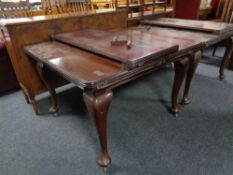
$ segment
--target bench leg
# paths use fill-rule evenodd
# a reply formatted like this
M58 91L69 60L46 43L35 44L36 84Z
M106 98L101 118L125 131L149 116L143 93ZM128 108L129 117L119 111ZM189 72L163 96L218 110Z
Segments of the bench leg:
M34 111L36 115L39 115L40 112L39 111L37 103L35 99L35 95L34 95L29 92L28 91L22 83L19 83L20 86L22 90L24 96L27 103L27 104L31 104Z
M23 84L19 82L19 86L20 86L25 99L27 104L30 104L31 103L30 99L31 101L30 96L28 91Z
M225 65L227 61L230 57L231 55L232 43L232 39L230 38L224 41L224 45L226 46L226 50L224 54L224 56L221 63L219 73L220 75L219 76L220 80L223 80L224 78L224 71Z
M187 57L183 59L174 63L175 67L175 74L173 86L172 95L172 113L175 113L173 114L178 115L179 111L179 109L177 101L178 95L182 84L186 75L189 65L189 58Z
M27 104L30 104L31 102L28 96L23 89L22 91Z
M31 104L34 111L36 115L39 115L40 114L37 103L35 99L35 97L30 95L30 98L29 96Z
M100 156L98 160L98 164L102 167L107 167L110 165L111 161L108 151L107 140L107 116L109 107L112 100L112 93L109 89L108 91L102 92L85 92L83 93L83 97L89 113L93 118L98 134L101 148L101 152Z
M181 104L186 105L190 103L190 101L188 97L191 84L193 77L199 62L200 62L201 57L203 52L199 51L194 54L195 55L190 55L189 60L189 66L186 79L185 85L183 98L181 102Z
M49 112L55 114L56 114L58 110L57 103L57 98L55 89L46 78L46 75L45 77L43 72L44 66L44 64L39 62L38 61L36 65L37 71L38 72L41 79L43 81L47 88L49 92L51 97L50 104Z

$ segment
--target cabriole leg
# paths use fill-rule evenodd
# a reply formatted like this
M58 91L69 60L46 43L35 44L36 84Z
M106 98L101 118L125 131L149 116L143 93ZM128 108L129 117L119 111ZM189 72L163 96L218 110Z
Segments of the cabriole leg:
M188 97L191 83L195 72L202 55L202 53L203 52L199 51L194 54L196 55L190 55L189 60L189 68L187 74L185 86L183 98L181 102L181 104L186 105L190 103L190 101Z
M187 57L183 59L174 63L175 67L175 75L173 84L172 97L172 113L173 113L177 116L179 112L179 109L177 101L178 95L182 84L187 72L189 64L189 60Z
M83 97L90 115L93 117L98 134L101 148L101 151L100 156L98 160L98 164L102 167L107 167L110 165L111 161L108 151L107 140L107 116L109 107L112 100L112 91L108 90L109 91L99 92L85 92L83 93Z
M46 78L46 76L44 76L43 71L44 67L43 63L37 62L36 67L42 81L43 81L47 88L49 92L51 97L50 104L49 112L55 114L56 114L58 110L57 105L57 98L55 89L49 82Z

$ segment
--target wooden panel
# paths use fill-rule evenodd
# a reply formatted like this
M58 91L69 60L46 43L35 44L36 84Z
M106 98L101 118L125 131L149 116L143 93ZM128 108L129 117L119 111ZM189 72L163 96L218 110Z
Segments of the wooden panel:
M119 11L117 12L99 14L72 15L63 15L45 16L29 18L20 19L12 21L8 21L6 20L0 23L1 26L3 26L2 31L4 36L6 40L6 46L8 51L16 73L17 78L21 86L26 90L28 94L35 95L45 91L45 86L41 81L36 71L35 66L28 58L25 54L23 49L25 45L33 44L44 41L50 41L50 36L55 34L74 31L76 30L88 28L108 29L119 28L126 28L127 24L126 19L126 15L125 11Z

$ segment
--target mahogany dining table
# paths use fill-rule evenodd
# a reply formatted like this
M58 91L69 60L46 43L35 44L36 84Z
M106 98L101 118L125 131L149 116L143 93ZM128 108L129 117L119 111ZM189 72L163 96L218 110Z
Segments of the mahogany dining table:
M217 39L217 35L202 34L202 39L196 37L195 32L192 38L184 32L183 35L178 36L172 35L169 31L165 32L163 28L153 28L157 30L148 30L147 26L140 26L135 28L106 30L91 29L79 30L72 32L58 34L51 36L51 41L42 42L35 44L24 46L25 53L36 62L36 67L40 76L50 93L51 99L50 112L56 113L58 109L57 104L56 92L45 70L52 70L70 82L74 83L78 87L83 90L83 98L90 114L93 118L97 129L101 148L100 155L98 159L98 164L105 168L109 166L111 162L110 156L108 151L107 132L107 122L108 112L112 99L113 94L112 90L122 85L130 82L138 78L146 75L171 63L175 64L175 73L172 91L172 96L171 101L172 105L171 110L175 115L180 112L177 100L181 85L186 77L185 91L183 98L183 104L189 104L188 96L190 85L197 65L201 57L201 51L207 42L211 42Z

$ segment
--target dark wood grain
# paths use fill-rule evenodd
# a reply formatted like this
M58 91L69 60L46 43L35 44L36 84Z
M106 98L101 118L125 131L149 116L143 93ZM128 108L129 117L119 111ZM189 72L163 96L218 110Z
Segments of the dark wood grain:
M129 68L133 68L139 66L146 61L160 57L177 51L179 46L175 43L167 42L167 38L159 35L154 35L147 32L142 32L135 30L122 30L120 31L116 30L106 31L93 29L91 30L82 30L74 32L62 34L54 35L53 38L57 40L86 50L103 56L107 56L109 58L116 60L125 64ZM132 42L132 43L129 49L126 45L111 45L111 41L113 40L113 37L121 37Z

